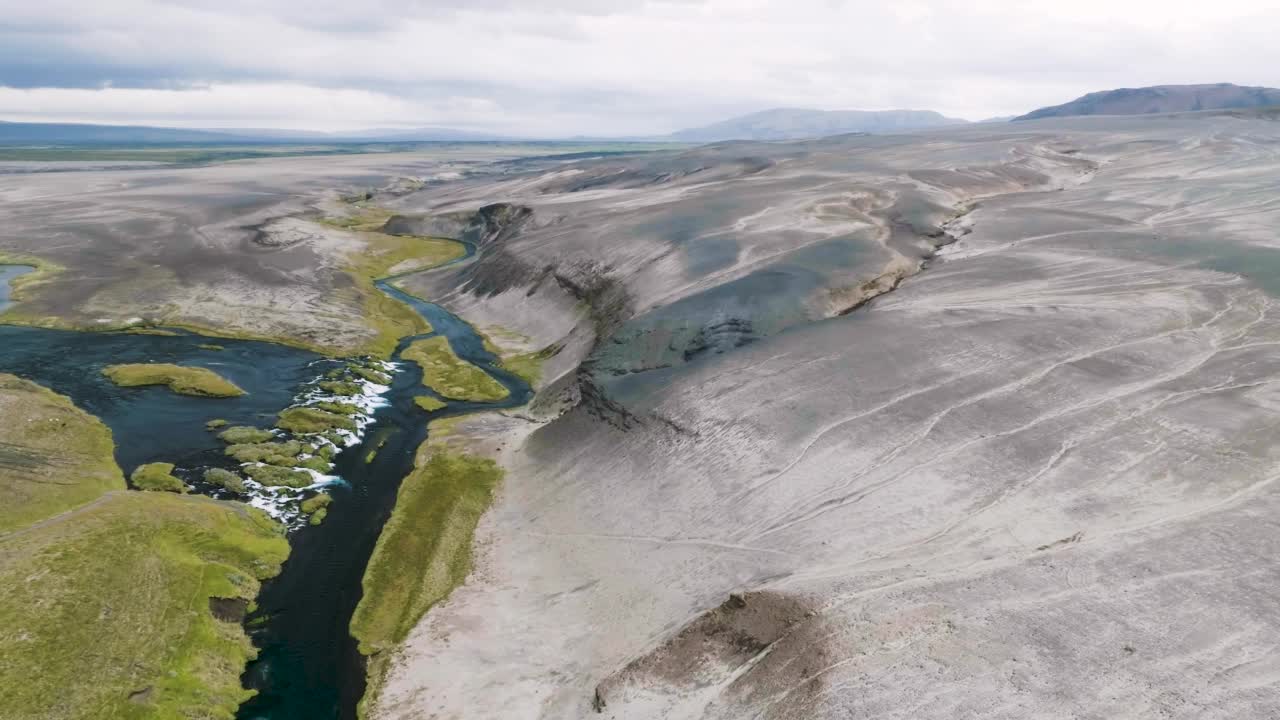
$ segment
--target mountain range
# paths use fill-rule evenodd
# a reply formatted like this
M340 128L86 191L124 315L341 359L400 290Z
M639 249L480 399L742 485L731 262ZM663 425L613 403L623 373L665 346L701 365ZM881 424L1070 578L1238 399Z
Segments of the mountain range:
M1064 104L1041 108L1013 119L1019 121L1055 117L1094 115L1128 115L1247 108L1280 105L1280 89L1242 86L1227 83L1193 85L1169 85L1135 88L1124 88L1091 93Z
M829 111L793 108L777 108L741 116L702 127L678 131L668 137L674 141L703 143L730 140L788 140L820 137L858 132L878 133L962 124L968 121L946 117L937 112L925 110L846 111Z

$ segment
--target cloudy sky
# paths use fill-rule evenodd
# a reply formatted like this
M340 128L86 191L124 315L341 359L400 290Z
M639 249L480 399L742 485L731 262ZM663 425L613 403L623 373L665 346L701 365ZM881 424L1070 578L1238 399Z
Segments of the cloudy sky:
M191 127L285 127L329 130L437 126L534 136L655 134L777 106L835 109L930 109L969 119L1020 113L1094 90L1165 83L1227 82L1280 86L1280 3L1252 0L878 0L0 0L0 119L148 124Z

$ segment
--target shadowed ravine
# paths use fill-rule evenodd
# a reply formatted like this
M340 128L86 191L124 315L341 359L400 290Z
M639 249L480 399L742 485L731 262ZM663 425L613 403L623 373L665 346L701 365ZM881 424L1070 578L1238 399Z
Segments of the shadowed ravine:
M248 667L245 684L260 693L242 707L238 717L248 720L299 720L317 718L356 718L356 707L365 690L365 664L349 631L350 619L360 599L363 573L382 527L392 511L401 480L412 470L416 448L427 438L426 419L520 406L528 401L533 391L523 379L502 369L472 327L441 307L408 295L383 280L377 284L382 290L412 306L430 322L434 332L400 340L394 359L414 340L441 335L447 338L458 356L484 369L511 392L506 399L493 403L451 402L447 408L426 415L414 405L413 398L426 393L420 368L404 361L386 398L390 405L379 409L362 443L339 455L334 472L349 482L332 490L336 499L324 524L295 533L292 556L279 577L264 585L256 616L263 623L252 635L262 655ZM364 459L385 437L385 442L369 464Z

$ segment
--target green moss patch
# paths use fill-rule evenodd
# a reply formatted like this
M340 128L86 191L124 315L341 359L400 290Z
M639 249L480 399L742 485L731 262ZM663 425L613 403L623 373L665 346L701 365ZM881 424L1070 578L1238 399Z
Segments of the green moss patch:
M185 718L232 719L238 706L252 694L241 686L243 667L256 653L240 624L215 617L214 608L246 607L257 594L260 581L277 573L290 548L279 527L253 508L197 497L120 491L68 518L4 539L0 549L0 683L0 717L49 720Z
M283 429L296 434L319 433L329 430L343 429L353 431L357 429L356 423L349 417L313 407L296 407L287 409L280 413L278 421L278 426Z
M363 394L363 389L361 385L355 382L338 380L327 380L320 383L319 386L324 391L333 395L344 396L358 396Z
M417 406L425 411L430 412L436 411L447 407L446 403L434 397L428 396L415 396L414 401Z
M363 654L370 655L387 650L403 640L424 614L464 581L471 568L471 539L480 517L489 506L503 471L492 460L439 448L428 448L425 443L418 456L418 465L401 486L393 513L380 535L363 580L364 594L350 626Z
M106 367L103 372L112 382L123 387L131 387L161 385L168 386L172 391L180 394L199 397L222 398L242 396L246 393L239 387L210 370L203 368L182 366L160 363L143 363L114 365Z
M230 423L226 419L213 419L207 422L205 426L207 430L213 431L225 427Z
M391 376L379 370L358 364L352 363L347 367L352 373L368 381L381 385L390 385L392 380Z
M480 369L457 357L445 337L435 337L415 341L401 354L405 359L418 363L423 369L423 383L444 398L467 401L490 402L505 398L508 394L506 388Z
M252 465L244 468L244 472L257 482L267 486L299 488L311 486L314 482L313 477L307 472L284 467L269 465Z
M114 445L111 432L101 421L76 407L70 399L35 384L7 374L0 374L0 418L8 419L0 424L0 534L18 528L92 501L108 491L125 489L124 476L114 460Z
M332 501L332 497L325 493L320 493L307 499L302 502L300 508L302 512L310 515L329 506Z
M356 414L361 410L358 406L349 403L322 401L313 403L311 406L331 413L343 415L352 415Z
M234 493L243 494L246 490L243 479L237 474L231 471L220 468L211 468L206 470L203 477L205 482L222 487Z
M131 474L130 479L132 483L138 490L160 492L186 493L187 489L186 485L178 478L172 475L175 466L170 463L151 463L140 466Z
M248 426L235 426L225 430L218 435L219 439L229 444L235 445L242 444L254 444L268 442L276 436L270 431Z
M257 462L280 466L294 466L297 462L297 456L302 453L302 443L295 440L252 444L238 444L229 446L225 451L227 455L243 463Z

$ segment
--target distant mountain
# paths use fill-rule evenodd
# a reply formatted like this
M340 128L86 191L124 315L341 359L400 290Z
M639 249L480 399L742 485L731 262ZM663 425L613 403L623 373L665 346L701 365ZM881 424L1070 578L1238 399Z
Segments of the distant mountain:
M684 142L711 142L740 139L753 140L781 140L811 138L857 132L877 133L960 124L968 121L945 117L937 112L913 110L861 111L832 111L780 108L755 113L698 128L682 130L667 137L672 140Z
M219 143L243 141L243 138L224 132L136 126L126 126L56 123L20 123L0 121L0 144L75 144L114 143L121 144L170 143Z
M55 123L0 122L0 145L54 144L59 145L102 144L161 144L184 143L213 144L238 143L279 143L334 142L347 143L386 142L466 142L508 140L509 137L445 128L391 129L374 129L337 133L281 129L186 129L138 126Z
M1017 121L1044 118L1089 115L1127 115L1257 107L1280 105L1280 89L1242 86L1227 83L1196 85L1170 85L1139 88L1127 88L1091 93L1065 104L1042 108L1013 119Z
M412 129L372 129L333 134L330 139L354 140L380 142L468 142L512 140L514 137L494 134L448 128L427 127Z

